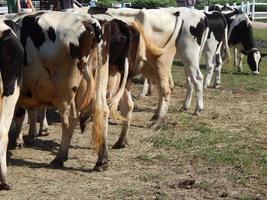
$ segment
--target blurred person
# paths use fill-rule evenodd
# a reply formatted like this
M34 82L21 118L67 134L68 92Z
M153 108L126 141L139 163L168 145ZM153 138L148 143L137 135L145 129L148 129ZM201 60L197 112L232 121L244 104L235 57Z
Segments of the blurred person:
M35 11L35 9L33 5L31 0L17 0L18 2L18 12L23 12L23 9L27 9L28 8L32 9L32 11Z

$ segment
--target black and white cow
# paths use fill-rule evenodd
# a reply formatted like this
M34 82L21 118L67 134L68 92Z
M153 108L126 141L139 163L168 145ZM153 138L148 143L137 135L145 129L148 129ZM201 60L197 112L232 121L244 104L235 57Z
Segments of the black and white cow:
M98 155L95 170L107 169L108 163L108 154L106 141L107 129L107 121L109 114L108 106L106 100L106 93L108 77L108 68L107 61L110 57L102 55L107 51L106 42L107 38L105 32L102 35L102 30L98 21L87 14L55 12L49 12L38 12L21 17L18 22L20 29L20 42L24 50L24 57L22 54L23 70L23 83L19 99L17 104L30 108L36 108L44 106L49 106L58 108L61 117L62 129L62 139L59 151L56 157L51 163L52 166L61 167L68 158L69 145L79 116L91 102L93 106L93 137ZM1 164L2 183L6 185L6 163ZM92 73L94 67L96 73ZM91 61L96 59L96 62ZM97 63L97 65L92 64Z
M7 184L7 174L6 155L8 140L8 134L13 116L15 107L20 94L20 89L22 78L22 67L24 50L20 42L15 33L8 25L15 27L12 21L5 21L1 20L0 23L0 72L1 70L0 79L0 190L7 190L11 188Z
M228 26L228 41L229 47L232 47L238 49L237 51L235 50L236 54L238 52L242 52L243 54L247 56L247 62L253 74L256 75L260 73L260 66L261 58L267 55L265 53L261 53L256 46L255 41L253 34L253 30L252 23L248 15L245 13L236 9L232 9L227 7L224 7L220 9L222 13L226 19ZM239 60L239 62L238 62L235 57L235 64L239 66L239 70L242 70L240 65L243 63ZM240 59L242 59L242 56L240 56Z
M213 85L213 87L218 87L220 84L220 77L222 65L224 59L227 55L229 58L228 36L228 28L226 20L224 16L220 12L214 11L209 13L205 13L207 19L209 30L208 38L207 38L203 51L206 61L207 72L207 76L204 83L204 88L210 87L211 85L211 81L214 70L215 72L215 81Z

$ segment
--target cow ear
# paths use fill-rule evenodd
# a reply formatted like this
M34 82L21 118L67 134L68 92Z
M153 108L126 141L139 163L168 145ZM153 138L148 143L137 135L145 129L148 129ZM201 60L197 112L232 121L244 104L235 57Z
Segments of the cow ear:
M4 23L12 29L17 36L20 36L20 26L18 24L11 20L4 20Z
M244 50L241 50L241 51L244 55L248 55L248 51Z
M267 53L261 53L261 57L263 57L267 56Z

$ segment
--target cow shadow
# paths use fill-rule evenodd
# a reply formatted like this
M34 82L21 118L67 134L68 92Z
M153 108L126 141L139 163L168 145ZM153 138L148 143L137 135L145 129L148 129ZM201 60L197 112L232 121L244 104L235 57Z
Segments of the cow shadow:
M66 167L56 168L49 163L38 163L27 160L22 159L14 158L12 153L11 151L7 151L7 165L9 166L26 167L33 169L45 168L47 169L60 170L75 171L91 173L95 172L96 171L92 168L88 169L89 168L85 168L77 167L78 168L70 167Z

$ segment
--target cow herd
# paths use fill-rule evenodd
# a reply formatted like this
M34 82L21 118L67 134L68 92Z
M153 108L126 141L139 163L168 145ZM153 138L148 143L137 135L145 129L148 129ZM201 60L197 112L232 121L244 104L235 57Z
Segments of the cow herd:
M37 109L43 110L49 106L58 109L61 118L62 130L62 138L59 150L56 157L50 164L54 167L62 167L67 160L70 143L76 124L80 123L81 132L85 129L87 117L92 119L93 144L98 156L94 169L98 171L107 170L109 160L107 144L108 125L109 113L114 119L123 120L123 125L119 138L112 148L124 148L128 142L128 135L134 104L131 94L131 83L134 76L141 74L151 83L155 83L157 87L159 96L158 107L153 118L153 127L158 126L166 118L171 95L174 85L171 72L172 65L174 58L180 59L184 66L187 84L187 91L183 106L183 110L189 110L194 89L196 94L196 103L195 114L199 114L204 108L203 96L204 88L220 86L220 73L224 59L229 58L229 47L236 47L236 52L247 55L250 68L254 74L259 74L259 66L261 57L266 56L256 48L252 32L252 24L249 18L245 13L225 7L214 6L208 14L201 11L184 8L134 9L127 8L115 9L77 9L69 12L41 11L34 13L12 16L3 16L0 20L0 67L1 71L0 82L0 190L7 190L11 188L7 183L7 173L6 154L8 142L8 134L12 120L17 122L17 144L23 145L21 129L26 110L27 108L30 122L29 141L36 136L36 123ZM205 81L200 69L199 62L203 51L207 64L207 76ZM215 73L215 82L211 84L214 71Z

